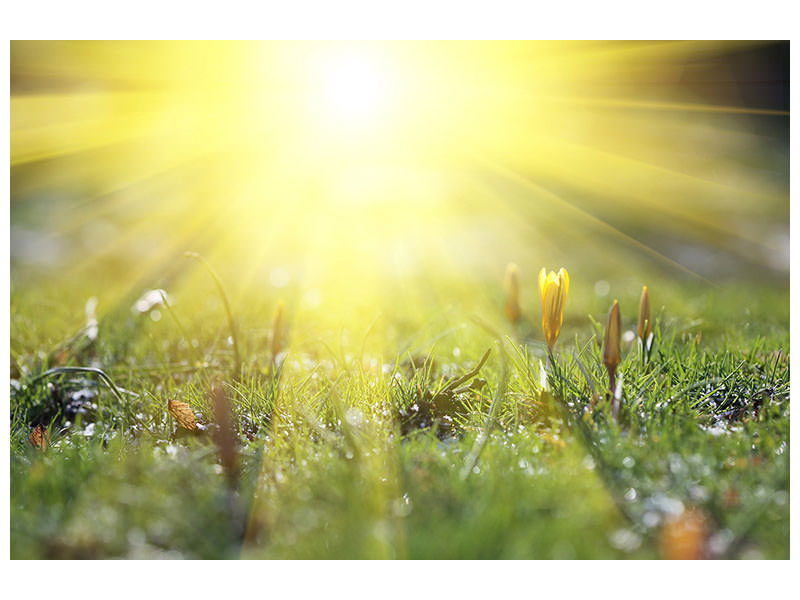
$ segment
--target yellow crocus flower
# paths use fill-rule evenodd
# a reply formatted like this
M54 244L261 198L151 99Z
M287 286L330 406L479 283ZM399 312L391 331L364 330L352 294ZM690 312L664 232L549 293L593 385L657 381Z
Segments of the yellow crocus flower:
M542 326L545 339L551 351L558 337L563 320L563 314L569 287L569 277L566 269L561 268L557 274L553 271L548 272L544 267L539 274L539 286L542 303Z

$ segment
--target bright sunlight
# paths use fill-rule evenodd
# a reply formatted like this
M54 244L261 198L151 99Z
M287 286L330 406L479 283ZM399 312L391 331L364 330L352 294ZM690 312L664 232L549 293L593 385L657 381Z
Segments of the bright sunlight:
M447 559L788 558L789 547L789 42L686 41L388 42L13 41L10 54L10 554L12 558L392 558Z
M323 59L318 72L322 85L322 99L317 101L323 111L328 113L328 118L342 120L344 126L369 126L386 108L388 88L387 73L381 69L372 56L352 53Z

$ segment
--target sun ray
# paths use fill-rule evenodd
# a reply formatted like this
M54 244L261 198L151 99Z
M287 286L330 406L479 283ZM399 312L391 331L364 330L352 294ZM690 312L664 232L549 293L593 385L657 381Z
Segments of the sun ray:
M546 257L578 260L578 240L595 235L599 245L635 264L655 264L711 282L714 275L686 264L675 239L693 244L695 253L722 253L743 265L779 264L786 243L779 225L784 212L789 175L766 168L765 139L763 129L788 118L786 109L743 102L733 93L706 101L698 93L709 72L722 82L731 69L722 58L765 47L764 43L669 42L329 43L20 43L12 43L11 168L13 213L21 215L51 193L63 198L48 217L45 231L66 241L93 235L93 227L106 221L117 228L113 239L98 237L93 250L69 259L68 272L96 272L128 255L130 281L140 281L185 245L202 252L224 273L237 306L259 292L268 308L284 290L304 306L297 310L329 325L357 307L389 308L403 297L402 311L419 316L429 303L447 306L460 278L476 283L498 278L508 260L535 263ZM464 307L485 305L497 299L487 290L457 299ZM156 247L136 257L136 242L149 239ZM398 282L417 278L426 289L413 291ZM290 283L278 288L269 282L273 271ZM754 222L754 205L774 216Z
M578 215L585 221L597 225L600 229L619 239L623 240L634 247L642 250L656 259L700 280L710 284L711 282L698 273L621 231L605 221L581 209L559 195L549 190L509 167L484 157L481 161L492 169L536 193L538 197L566 208L571 212Z

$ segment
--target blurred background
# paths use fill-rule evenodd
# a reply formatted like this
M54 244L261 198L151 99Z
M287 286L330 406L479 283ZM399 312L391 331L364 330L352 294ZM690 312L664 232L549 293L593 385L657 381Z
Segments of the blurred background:
M657 308L671 296L685 301L671 308L690 317L709 312L708 298L731 294L744 300L732 315L744 318L759 310L758 298L770 296L768 319L788 327L789 227L789 42L648 41L644 42L11 42L11 316L29 299L39 316L12 326L12 339L55 312L81 325L87 297L99 297L99 315L124 307L149 288L163 287L184 303L218 302L212 286L183 251L201 252L225 281L235 305L264 313L264 327L277 298L286 298L290 313L333 325L347 318L369 321L378 312L409 320L453 304L479 312L502 304L502 276L508 261L520 264L524 308L538 321L537 270L565 266L573 277L566 321L604 310L618 296L632 320L642 283L649 283Z

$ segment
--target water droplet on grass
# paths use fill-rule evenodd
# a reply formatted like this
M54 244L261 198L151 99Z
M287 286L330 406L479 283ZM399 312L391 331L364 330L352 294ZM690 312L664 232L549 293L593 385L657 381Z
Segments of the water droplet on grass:
M658 513L651 511L647 511L643 516L642 521L646 528L654 528L660 523L661 519Z
M637 549L641 544L642 540L640 536L633 532L627 529L619 529L612 534L609 539L611 545L615 548L626 552L630 552Z
M408 493L405 493L402 497L395 500L393 508L396 516L401 517L407 517L411 513L413 506L410 500Z
M677 455L674 454L670 456L669 463L669 468L672 474L679 478L686 477L689 471L687 464Z
M680 516L684 511L684 506L682 502L676 498L672 498L660 493L659 492L646 500L646 505L651 508L659 512L672 517Z
M134 303L134 310L140 313L144 313L148 312L157 306L163 305L163 301L162 292L167 298L167 300L171 305L172 301L163 289L154 289L146 292Z
M708 541L708 549L712 556L719 556L724 554L727 550L734 538L734 535L730 529L723 529L710 537Z
M710 496L708 491L705 487L698 485L692 485L689 491L690 498L695 502L705 502Z
M352 407L346 411L345 419L348 424L353 427L360 427L364 422L364 418L362 412L358 408Z

